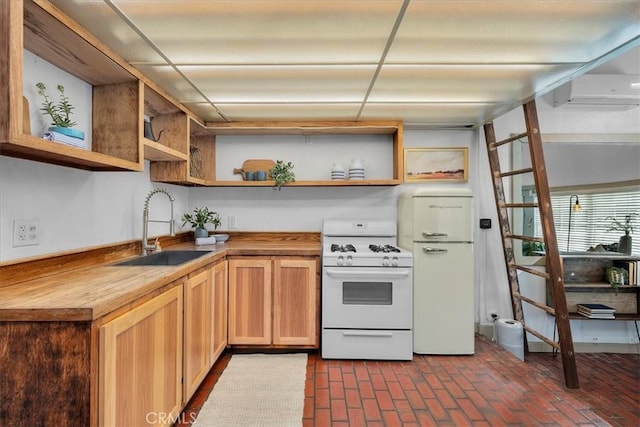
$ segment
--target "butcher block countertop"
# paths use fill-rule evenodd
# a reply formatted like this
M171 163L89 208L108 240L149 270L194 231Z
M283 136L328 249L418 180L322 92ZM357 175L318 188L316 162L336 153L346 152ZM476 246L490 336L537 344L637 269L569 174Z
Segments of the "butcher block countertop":
M227 243L207 246L196 246L190 242L179 243L163 250L204 250L210 253L177 266L116 266L112 265L129 258L124 258L106 263L99 263L74 270L53 274L0 288L0 321L93 321L121 309L142 299L149 299L173 286L173 282L198 269L224 259L229 256L321 256L321 246L319 242L309 241L258 241L244 240L234 241L230 239Z

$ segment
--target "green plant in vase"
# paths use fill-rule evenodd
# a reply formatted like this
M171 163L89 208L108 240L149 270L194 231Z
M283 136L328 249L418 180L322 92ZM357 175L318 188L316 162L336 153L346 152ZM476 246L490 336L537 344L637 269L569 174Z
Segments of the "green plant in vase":
M36 86L38 90L38 94L43 98L42 107L40 110L50 117L52 126L48 130L57 132L80 139L84 139L84 132L73 129L70 129L78 123L72 121L71 118L74 108L65 92L64 86L60 84L56 85L59 93L59 99L57 103L53 102L48 95L46 85L42 82L38 82Z
M182 227L189 223L195 229L194 234L196 238L209 236L206 228L206 224L212 224L215 231L221 224L221 219L218 213L210 210L206 207L201 208L194 208L193 214L185 213L182 218L183 222Z
M275 165L269 172L269 178L275 182L274 189L281 190L281 187L287 183L295 181L295 174L292 170L294 166L291 161L286 163L282 160L277 160Z

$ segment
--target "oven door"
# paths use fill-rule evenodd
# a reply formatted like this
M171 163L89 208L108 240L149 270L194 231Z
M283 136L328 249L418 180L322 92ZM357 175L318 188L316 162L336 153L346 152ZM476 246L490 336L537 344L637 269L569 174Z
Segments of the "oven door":
M412 329L412 268L356 267L324 267L323 272L322 318L323 328L374 329Z

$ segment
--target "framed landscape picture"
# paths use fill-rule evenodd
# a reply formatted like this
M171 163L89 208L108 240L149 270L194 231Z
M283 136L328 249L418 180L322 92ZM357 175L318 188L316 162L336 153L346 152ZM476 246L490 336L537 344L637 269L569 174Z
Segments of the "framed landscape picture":
M467 181L468 177L468 148L464 147L457 147L455 148L415 148L405 149L405 182L444 181Z

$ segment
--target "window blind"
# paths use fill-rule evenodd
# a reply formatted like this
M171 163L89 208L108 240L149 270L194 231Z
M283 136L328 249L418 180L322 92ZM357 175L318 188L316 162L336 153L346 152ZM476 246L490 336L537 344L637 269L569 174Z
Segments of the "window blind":
M599 244L604 245L617 244L620 237L624 235L624 231L607 231L611 225L611 216L623 224L625 215L634 214L640 215L640 189L631 191L605 191L596 193L577 194L582 211L571 213L571 232L568 251L584 251ZM560 251L566 251L569 231L569 213L575 202L575 197L570 201L570 195L551 193L551 201L558 247ZM640 254L640 216L636 216L632 223L634 230L632 241L632 254ZM535 221L534 230L536 236L542 237L542 229L538 210L534 209L534 217Z

